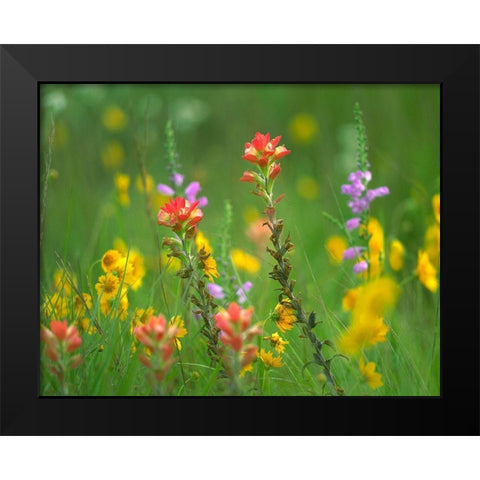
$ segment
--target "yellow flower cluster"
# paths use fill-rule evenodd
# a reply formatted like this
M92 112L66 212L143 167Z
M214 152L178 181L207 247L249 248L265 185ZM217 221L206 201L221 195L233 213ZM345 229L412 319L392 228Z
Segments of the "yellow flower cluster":
M347 249L348 245L347 240L343 236L335 235L328 238L325 246L329 255L330 261L334 264L339 264L342 262L342 258L343 252Z
M389 261L390 266L394 271L398 271L403 268L404 260L404 256L405 250L403 244L399 240L395 239L390 242Z
M394 280L386 277L376 279L372 280L360 287L350 294L349 300L344 302L351 311L351 325L344 334L340 337L339 342L340 349L346 353L353 354L357 354L366 347L386 340L386 335L389 329L384 323L384 314L387 309L395 304L399 293L399 288Z
M272 352L266 351L262 348L259 353L258 356L263 363L268 367L275 368L279 368L283 366L282 359L280 356L274 356Z
M370 217L367 226L367 233L370 237L368 243L368 253L366 256L369 266L368 270L363 273L363 278L370 279L378 278L382 274L383 270L384 248L384 235L382 227L380 223L376 218ZM362 233L363 228L361 227L360 233Z
M439 284L437 276L437 272L440 262L440 194L435 194L432 199L432 205L435 222L429 226L426 232L425 237L424 249L419 249L416 274L420 282L429 290L434 293L438 290Z
M376 364L373 362L368 362L366 365L362 356L359 363L359 368L361 373L365 378L369 386L373 389L375 389L383 385L381 378L381 373L375 372Z
M128 313L128 306L129 306L127 294L129 288L135 291L141 286L145 271L143 256L137 250L133 249L124 253L114 249L110 249L102 256L101 265L105 274L100 276L95 286L96 291L100 298L100 311L106 316L110 314L114 307L117 311L120 319L125 319Z
M78 289L76 276L72 274L68 274L63 270L56 270L53 276L53 283L54 293L51 295L46 295L42 308L47 320L56 319L64 319L68 317L73 317L75 325L79 327L83 330L87 329L90 322L89 311L92 307L92 297L87 293L82 293L81 296L75 293Z
M291 330L296 320L295 310L291 304L290 300L285 299L276 306L273 314L272 315L272 319L276 322L277 326L283 334L286 330Z
M289 342L282 339L280 335L276 332L267 337L263 337L265 338L263 339L269 341L274 348L278 353L283 353L285 350L285 345L289 344Z
M400 290L395 280L385 277L381 277L370 280L365 284L349 290L344 297L342 303L344 310L351 311L351 325L341 336L338 342L340 349L345 353L356 355L363 352L365 348L385 341L389 328L384 322L384 312L396 303ZM365 363L363 356L361 356L359 366L360 372L372 389L382 386L381 374L375 371L376 366L374 362Z
M195 243L198 253L202 252L200 259L205 273L209 279L213 282L215 278L219 277L219 274L217 270L217 265L215 260L212 255L212 249L210 244L208 240L201 231L198 231L195 238Z

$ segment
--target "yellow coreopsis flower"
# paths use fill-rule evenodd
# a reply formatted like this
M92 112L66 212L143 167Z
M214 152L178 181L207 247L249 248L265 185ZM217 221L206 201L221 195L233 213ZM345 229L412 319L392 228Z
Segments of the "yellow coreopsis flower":
M238 270L243 270L251 274L257 273L260 269L260 261L255 257L240 249L234 249L231 253L231 258L234 265Z
M91 329L89 328L90 320L87 318L82 318L78 323L78 324L82 331L86 332L93 329ZM88 333L90 333L89 331Z
M217 270L217 265L215 260L212 255L212 248L209 241L201 231L198 231L195 237L195 243L198 253L202 252L202 256L199 257L202 263L205 274L209 277L210 281L213 281L213 279L219 277L219 274Z
M372 279L377 277L382 273L383 269L384 245L384 235L382 227L379 221L375 218L371 217L368 222L367 227L367 231L370 236L368 243L368 250L369 254L367 258L370 267L363 273L363 277ZM364 227L360 227L360 233L364 232Z
M356 354L363 348L386 340L386 335L389 328L383 321L384 312L395 304L399 293L399 288L396 282L392 279L384 277L369 282L362 286L353 308L351 316L352 322L347 331L345 331L339 340L340 349L346 353Z
M352 313L352 320L355 322L363 317L373 318L382 317L385 311L396 303L400 290L399 286L393 279L386 277L373 280L363 285Z
M364 348L379 343L386 341L386 335L389 331L389 327L383 323L383 317L370 318L365 315L356 322L340 337L339 344L340 349L345 353L355 355Z
M117 132L123 130L126 125L127 121L127 117L125 113L121 108L116 105L112 105L107 107L102 116L102 122L105 127L110 131Z
M130 275L129 279L126 278L125 280L132 290L137 291L142 284L143 279L146 273L144 262L144 257L135 249L131 249L128 255L128 262L131 266Z
M121 283L123 280L123 286L127 286L131 285L134 281L133 268L132 264L127 257L122 255L122 256L115 264L112 270L117 276Z
M342 300L342 306L344 310L349 311L353 310L353 308L354 308L362 287L360 285L360 287L349 289L344 296Z
M170 326L176 327L177 331L175 335L175 339L174 340L178 350L182 349L181 341L179 339L184 337L188 332L185 326L184 320L179 316L176 316L171 318L169 325Z
M436 268L432 265L429 258L427 253L421 250L418 253L418 259L416 273L420 282L429 290L433 293L437 291L439 284L437 277L436 279L437 272Z
M283 334L286 330L291 330L296 320L295 310L291 304L290 300L285 299L275 307L275 311L272 315L272 319L276 322L277 326Z
M404 252L405 250L403 244L399 241L395 239L391 241L390 245L389 262L390 266L393 270L398 271L403 268L404 258Z
M98 282L95 284L95 288L98 294L98 295L102 295L102 299L107 299L114 298L117 294L118 290L120 286L120 281L118 277L111 272L107 272L106 275L103 275L98 278Z
M210 281L214 281L214 277L215 278L219 277L219 274L217 270L217 265L215 260L210 254L207 258L203 259L201 259L201 261L203 265L203 269L205 273L210 280Z
M250 363L242 368L239 374L240 377L243 377L247 371L248 372L253 371L253 362Z
M341 236L332 236L327 239L326 248L329 254L330 261L335 264L338 264L342 262L342 258L343 252L348 248L348 244L345 238Z
M127 289L125 288L121 291L119 299L117 296L108 296L102 295L100 302L100 309L102 313L106 316L108 316L112 310L113 306L115 306L118 301L117 312L119 317L122 321L127 317L128 313L128 309L129 303L127 295Z
M274 368L279 368L283 366L282 359L280 356L276 357L274 357L272 352L268 352L263 349L261 349L260 354L259 352L258 356L266 366Z
M267 337L264 337L264 341L265 340L269 341L274 348L278 353L283 353L285 349L285 345L289 344L289 342L282 339L279 334L276 332Z
M202 250L202 247L205 251L205 252L209 254L212 253L212 249L209 240L205 236L202 231L198 230L196 235L195 238L195 243L197 250L198 251Z
M125 154L124 150L121 144L117 141L111 141L102 148L101 155L102 164L106 170L114 170L122 165L124 160Z
M440 194L435 194L432 199L432 205L434 213L435 219L440 225Z
M123 257L122 253L117 250L111 249L106 252L102 258L101 265L104 272L110 272L116 269L117 264Z
M376 366L374 362L368 362L366 365L362 356L360 360L359 366L361 374L364 376L369 386L373 389L375 389L383 385L381 378L381 374L375 371Z

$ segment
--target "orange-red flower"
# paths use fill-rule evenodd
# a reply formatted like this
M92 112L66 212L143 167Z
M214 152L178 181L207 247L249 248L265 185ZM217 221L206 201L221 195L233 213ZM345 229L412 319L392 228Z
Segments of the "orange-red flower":
M269 176L268 174L269 179L273 180L274 179L277 177L281 170L281 166L278 164L274 162L273 162L270 167L269 172ZM281 157L277 157L277 159L279 158ZM288 150L287 153L289 153Z
M240 181L251 183L255 183L256 181L256 180L252 172L250 171L245 171L243 175L240 179Z
M75 326L73 325L68 326L67 320L59 321L53 319L50 323L50 329L44 326L41 327L41 340L47 344L46 354L49 359L55 362L66 352L70 353L78 349L81 345L82 341ZM75 360L76 365L71 365L71 369L78 365L77 360Z
M270 140L270 133L262 134L257 131L254 138L252 141L245 144L245 151L242 158L252 163L258 164L262 168L267 166L271 160L277 160L291 152L283 146L277 146L282 136L278 136Z
M243 349L244 341L248 342L256 335L261 334L261 329L256 325L250 328L249 329L253 312L253 306L247 309L243 309L236 303L232 301L227 310L221 310L215 317L216 326L221 330L219 337L223 344L231 346L234 351L239 352Z
M157 218L158 224L166 226L170 228L175 232L179 232L188 228L193 227L203 218L203 213L201 209L197 208L199 201L191 203L183 197L176 197L175 199L171 199L170 202L163 206L158 213Z
M148 348L150 356L143 353L139 354L139 359L146 367L151 369L155 376L156 380L161 381L170 368L173 362L172 355L175 349L174 347L175 337L179 330L173 323L169 325L163 315L159 314L158 316L151 316L147 323L137 326L134 330L134 334L138 341Z

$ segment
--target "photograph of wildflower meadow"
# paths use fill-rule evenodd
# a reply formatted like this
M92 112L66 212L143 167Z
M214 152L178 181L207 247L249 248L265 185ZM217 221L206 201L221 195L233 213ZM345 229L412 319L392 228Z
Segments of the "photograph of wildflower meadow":
M40 396L440 396L440 85L218 84L42 84L40 88Z

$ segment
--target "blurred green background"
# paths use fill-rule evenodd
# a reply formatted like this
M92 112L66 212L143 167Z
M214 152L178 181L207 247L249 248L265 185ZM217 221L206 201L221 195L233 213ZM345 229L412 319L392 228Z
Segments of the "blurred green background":
M66 248L73 260L79 258L88 263L110 244L108 221L104 222L96 245L91 245L91 228L105 206L114 196L113 172L117 170L132 176L131 191L139 171L135 155L134 134L143 142L146 127L148 132L145 160L147 169L157 183L167 183L164 129L168 118L173 121L179 158L186 181L199 180L210 203L205 209L203 231L215 233L221 225L224 199L230 199L239 221L234 226L234 236L241 236L245 228L240 219L248 205L261 208L261 201L248 193L250 186L238 181L244 170L252 165L241 159L245 142L252 139L256 131L282 136L282 141L292 152L282 163L282 172L277 181L277 193L286 192L287 196L281 205L281 213L303 227L302 238L308 250L318 244L320 255L323 237L336 231L318 214L323 210L335 215L348 215L347 198L338 192L355 165L355 133L353 119L353 104L358 101L364 114L369 146L369 158L373 175L372 186L388 185L391 195L373 203L372 215L379 217L387 234L400 237L407 245L424 232L424 218L431 212L431 196L439 190L440 142L440 91L438 85L295 85L42 85L41 90L42 154L49 148L46 141L53 117L56 124L56 136L51 167L58 172L58 178L49 184L44 238L45 243L60 253ZM145 220L136 210L135 194L131 194L130 216L122 227L126 238L143 248ZM107 110L115 105L125 113L124 127L117 131L107 129L101 119ZM109 145L119 146L124 152L117 168L105 169L102 164L102 153ZM67 223L76 241L64 244ZM307 194L308 200L299 192L303 182Z
M168 120L173 122L179 159L186 184L197 179L208 201L200 227L217 251L222 232L224 201L229 198L233 207L232 246L256 254L255 245L245 236L246 220L263 208L262 200L250 194L251 186L238 180L253 165L242 159L245 142L250 141L257 131L282 136L281 142L292 152L281 161L282 171L276 182L276 194L287 194L278 207L278 216L284 219L296 248L292 260L299 290L311 308L327 312L340 311L342 295L354 282L350 267L332 265L325 248L327 238L340 232L322 216L322 210L341 219L350 218L346 196L340 194L340 187L356 166L356 136L353 112L354 102L359 102L367 132L372 175L371 188L388 185L391 195L373 201L371 212L383 225L386 240L396 237L407 247L406 271L414 271L418 249L423 247L425 230L433 218L431 198L440 188L440 85L332 85L310 84L268 85L121 84L115 85L41 85L41 176L45 170L49 147L48 136L54 123L55 127L41 248L42 295L51 288L56 252L82 274L111 247L116 236L139 249L153 265L156 249L150 222L145 213L145 198L134 186L139 173L136 145L140 145L147 171L156 183L168 183L165 146L165 127ZM418 313L418 296L424 294L418 284L408 284L404 290L405 302L398 307L407 319L420 315L423 321L412 329L427 332L424 344L421 332L413 349L420 351L431 344L432 327L438 328L435 304L425 294L424 311ZM268 258L259 273L244 278L253 281L252 297L261 305L255 309L264 313L275 304L275 284L266 278L271 262ZM122 207L116 200L117 193L113 179L116 172L128 174L131 179L129 188L130 206ZM149 269L145 284L154 282L154 271ZM165 227L157 227L159 237L170 234ZM41 183L41 199L45 192Z

